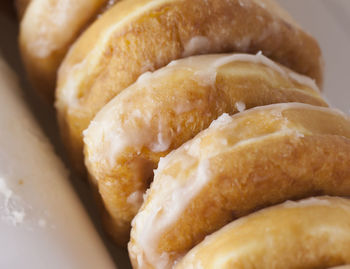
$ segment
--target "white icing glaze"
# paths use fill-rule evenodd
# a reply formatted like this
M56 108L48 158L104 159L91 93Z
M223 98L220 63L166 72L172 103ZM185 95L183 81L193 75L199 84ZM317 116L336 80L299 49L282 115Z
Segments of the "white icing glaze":
M168 125L166 124L162 124L162 121L159 121L158 128L157 140L153 142L150 146L150 149L154 152L163 152L167 150L171 144L173 135L171 134L171 130L166 127Z
M341 208L346 211L350 212L350 206L348 202L348 199L338 197L326 196L320 196L318 197L313 197L297 201L287 201L282 204L281 203L281 207L290 208L294 208L313 207L334 207ZM332 202L337 201L337 204Z
M93 48L89 52L82 60L70 68L69 73L66 77L66 81L61 87L61 91L59 91L59 97L56 103L56 107L65 107L78 108L80 105L78 98L79 85L83 82L83 80L95 73L97 71L95 67L98 63L100 59L100 55L104 53L100 48L104 48L109 41L114 32L121 28L138 16L144 13L148 10L155 8L160 5L167 2L171 2L173 0L157 0L155 1L151 1L141 6L139 6L126 15L116 23L110 25L110 27L105 29L103 33L100 33L99 37L97 38ZM106 12L104 16L110 16L107 14L113 14L110 12L113 8ZM73 45L70 51L74 51L74 45Z
M88 65L87 63L89 58L87 56L86 58L72 67L70 71L70 75L66 78L65 84L61 93L60 94L60 98L57 98L55 102L55 107L60 111L67 106L67 104L72 107L78 107L79 105L78 91L77 91L79 83L83 78L83 73L79 70L85 66L89 66ZM99 52L95 52L93 53L97 53Z
M236 39L235 44L238 50L242 51L240 52L245 52L249 48L252 38L251 36L247 35L243 37L241 38L243 39L237 40Z
M345 113L342 111L336 108L332 108L317 106L312 105L303 103L294 102L291 102L287 103L283 103L273 104L251 108L241 113L235 114L232 116L233 118L242 116L244 112L245 113L249 113L252 111L259 111L259 110L263 111L266 109L274 110L276 114L279 114L285 110L292 109L305 109L323 112L325 113L329 113L343 117L345 120L350 121L350 116Z
M167 116L160 115L156 121L154 118L155 113L150 111L135 109L129 106L128 102L121 101L117 99L113 99L110 103L105 106L96 116L90 124L87 130L84 131L84 141L88 148L93 149L89 157L90 161L99 161L103 162L107 165L114 166L117 156L123 152L127 148L133 148L137 153L144 147L146 147L154 152L159 152L166 151L169 147L172 141L174 133L172 129L168 128L169 124ZM127 98L127 90L116 97L118 98ZM151 95L145 98L145 105L150 102L153 102ZM118 111L122 111L129 114L127 119L123 119L123 115Z
M311 207L316 206L330 206L332 205L330 201L327 199L315 197L312 197L310 198L298 201L287 201L280 205L283 207L288 208Z
M246 108L246 106L244 102L240 101L239 101L235 103L235 107L239 112L243 112Z
M197 138L199 139L194 139L189 141L184 144L183 143L183 148L186 150L187 154L188 154L193 157L199 157L200 150L201 138ZM168 162L166 161L171 160L171 158L166 158L168 157L164 158L163 157L163 162Z
M196 105L192 103L188 100L187 99L184 103L180 103L176 105L173 109L176 114L180 114L191 111L192 110L196 107ZM202 100L198 100L198 102L202 102Z
M128 196L127 201L130 204L138 208L140 207L143 202L143 193L141 191L138 191L134 192Z
M133 225L137 225L138 222L143 222L143 228L136 230L138 242L143 250L145 250L144 256L138 251L138 247L131 249L133 253L139 262L139 266L145 263L144 259L151 262L158 268L169 268L170 264L166 253L162 253L162 257L155 251L158 241L153 238L151 231L156 230L160 232L170 226L181 214L186 206L210 180L210 165L208 159L204 159L199 162L197 167L192 176L193 180L187 182L183 182L169 178L161 181L159 189L162 189L162 195L150 201L147 208L147 211L150 217L147 216L148 222L143 221L145 211L141 211L133 220ZM157 176L159 169L155 173L155 181Z
M96 66L102 52L101 47L105 47L105 46L114 32L121 28L138 16L139 16L148 10L155 8L166 2L171 2L171 0L159 0L157 1L151 1L127 14L119 21L113 24L102 33L99 36L95 45L81 62L76 63L76 68L72 67L67 78L66 84L61 86L62 90L58 103L57 101L57 107L66 106L73 107L79 107L79 103L77 99L78 95L78 87L86 77L96 71L94 67ZM193 36L184 47L183 57L191 54L191 52L201 53L206 52L211 45L211 40L204 36ZM294 79L303 84L307 85L315 90L318 90L315 82L310 79L300 75L292 75ZM236 42L236 46L243 51L249 46L251 40L250 36L246 36ZM264 58L260 57L258 61L259 62L272 66L271 61ZM239 1L242 6L251 5L250 1ZM277 31L276 27L280 25L275 21L272 25L272 31ZM274 68L276 68L284 74L287 72L278 67L278 65L273 64ZM214 79L208 81L215 82L216 75L212 74L211 78ZM238 59L236 60L250 61L249 57L245 57L245 59ZM146 65L144 71L149 70L150 67ZM210 76L198 76L201 78L210 78ZM83 77L80 73L88 74ZM73 80L76 82L74 83L68 81ZM109 12L107 10L106 15L108 16ZM256 4L261 4L259 0ZM73 91L73 93L68 93L69 91ZM84 72L80 71L84 68ZM71 86L75 84L75 87ZM74 77L71 79L70 76Z
M106 10L112 7L118 0L108 0L105 10L106 8Z
M186 59L176 60L168 64L169 67L173 67L178 66L179 68L186 65L189 68L197 70L195 74L199 82L204 83L208 85L215 83L216 79L217 69L229 63L238 61L245 62L249 62L258 64L262 64L272 69L280 74L285 77L288 77L296 82L307 86L317 92L319 92L319 89L316 84L314 80L306 76L298 74L293 71L286 68L283 68L276 63L271 60L263 55L261 51L255 55L238 53L234 54L216 54L200 56L193 56Z
M231 149L234 148L244 147L250 144L256 143L256 144L272 138L287 136L291 138L298 139L303 138L304 136L300 131L288 128L287 126L281 125L281 130L273 133L258 136L241 140L236 143L232 146L228 147L225 149L219 148L221 149L215 150L215 145L213 145L212 150L208 154L208 158L214 157L214 156L218 154L222 154Z
M184 70L191 71L198 83L208 85L215 83L217 70L220 67L231 62L238 61L245 61L257 63L261 63L286 76L294 72L282 68L264 56L260 52L256 55L243 54L221 55L213 55L197 56L171 62L167 67L158 70L152 73L148 72L140 76L136 83L126 89L113 99L104 107L101 110L84 133L84 142L92 149L103 141L103 150L99 149L91 150L89 157L92 161L100 161L104 162L108 159L109 165L114 165L116 157L119 154L127 147L132 147L139 151L146 146L154 152L162 152L167 150L171 144L175 135L174 130L170 129L168 119L164 115L159 115L158 123L151 123L154 118L152 111L142 112L138 109L128 107L120 100L126 99L129 91L134 88L145 90L145 99L144 103L153 103L154 101L146 92L148 88L157 83L163 77L170 76L175 70ZM196 108L197 102L188 103L175 103L173 109L178 115ZM294 73L293 77L311 86L315 86L317 91L317 86L313 85L311 79ZM123 121L120 117L119 111L131 111L128 120ZM236 107L241 113L245 108L244 102L237 102ZM136 127L137 123L142 125ZM71 83L76 83L73 79ZM72 93L71 90L66 93Z
M316 91L321 92L316 84L315 80L314 80L310 78L309 79L306 83L305 80L305 76L302 76L296 73L292 72L291 71L288 75L295 81L299 83L299 84L303 84L308 86Z
M219 230L209 235L198 245L191 250L186 255L186 265L191 264L189 265L195 264L198 259L197 255L206 245L211 245L224 236L231 233L235 229L245 224L250 218L254 216L258 216L267 212L271 212L271 210L280 210L284 208L294 208L317 207L334 207L338 208L340 207L350 212L350 206L348 201L341 198L335 197L323 196L321 197L313 197L297 201L286 201L281 204L265 208L249 215L238 219L230 223L223 227ZM217 268L221 268L220 263L220 257L217 257L215 265L216 264ZM230 253L232 259L237 253ZM227 258L222 261L227 262ZM198 268L195 265L194 268Z
M209 182L211 178L207 168L209 164L208 158L203 161L199 161L199 165L197 169L196 175L194 180L189 180L184 183L178 180L163 177L158 182L157 190L152 190L159 193L150 200L146 210L141 210L137 216L133 219L133 227L137 226L133 235L137 240L137 244L131 249L132 253L137 259L141 265L148 261L160 268L170 268L171 265L167 258L161 259L155 249L160 238L153 235L158 236L175 222L189 203L202 189ZM166 158L161 159L159 167L155 172L155 183L157 180L157 174L168 165L163 163L173 158ZM186 157L182 157L182 162L189 162L188 157L195 154L191 153ZM268 137L282 135L279 133L254 139L265 139ZM197 148L201 140L198 139L193 143ZM187 152L193 151L187 144L183 148L187 148ZM239 143L236 146L244 145ZM197 151L195 155L200 154ZM210 158L211 154L206 157ZM166 257L166 253L162 254ZM156 184L153 184L153 189Z
M317 107L305 104L295 103L290 103L286 104L275 104L263 107L254 108L235 115L231 117L225 113L212 123L209 128L203 131L190 141L187 142L167 156L161 159L157 170L155 170L155 179L145 198L146 203L134 219L132 237L137 243L131 247L131 254L135 257L143 264L148 261L155 265L160 264L159 268L169 268L164 265L170 266L167 262L159 259L159 255L156 251L160 235L176 221L183 211L191 201L211 179L211 172L208 173L209 159L218 154L222 154L227 150L253 143L258 143L270 138L277 137L288 136L293 139L299 139L304 137L304 131L293 125L289 125L287 119L280 113L286 110L296 108L315 110L338 114L338 112L327 108ZM229 125L236 124L235 119L241 117L245 113L250 113L260 110L274 115L281 121L280 130L267 134L241 140L223 149L223 148L218 149L214 144L209 150L201 151L200 143L206 136L212 134L217 128L228 128ZM197 162L199 162L195 174L188 176L195 178L192 180L182 180L169 177L164 172L167 168L175 163L184 166L192 167ZM158 194L149 199L148 197L153 192ZM158 173L162 176L158 180ZM309 200L308 203L315 201ZM299 205L304 204L300 201ZM180 161L178 156L181 156Z
M191 55L200 54L207 52L211 45L211 42L207 37L203 36L193 36L187 44L185 44L183 53L183 57L187 57Z
M224 126L232 122L232 118L228 113L224 113L220 116L210 124L209 128L217 128L221 126Z
M23 19L22 27L23 27L22 31L25 34L27 49L34 55L39 58L44 58L49 56L54 51L60 48L60 44L52 41L59 37L61 28L67 21L69 19L67 11L72 9L72 5L71 1L63 0L54 5L49 1L32 1L31 5L29 5L26 13ZM28 23L30 19L32 23ZM46 23L42 23L44 19Z

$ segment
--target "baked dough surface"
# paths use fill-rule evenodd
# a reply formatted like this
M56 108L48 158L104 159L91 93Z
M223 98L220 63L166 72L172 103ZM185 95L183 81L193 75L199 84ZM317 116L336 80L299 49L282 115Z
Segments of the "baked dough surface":
M29 0L21 0L17 2L20 12L24 12L24 7L26 9L21 22L19 39L21 55L31 83L37 92L46 100L53 104L56 81L56 76L57 70L72 43L76 40L79 35L92 21L96 19L96 15L102 11L101 9L108 4L109 0L30 0L30 4L27 9L24 5L29 3Z
M186 268L227 269L250 269L254 268L269 269L294 269L301 268L306 269L323 268L350 263L350 201L346 199L333 197L316 197L294 202L289 201L277 206L268 208L240 219L229 224L217 232L209 236L186 255L174 269ZM348 265L335 268L350 268Z
M133 221L129 248L130 256L135 268L152 268L163 261L165 268L208 235L235 219L267 206L280 203L289 199L298 199L322 194L338 196L346 196L350 194L350 118L337 110L296 103L272 105L251 109L233 116L223 115L208 128L160 161L153 181L141 209Z
M101 110L84 133L85 149L85 163L88 169L90 178L97 184L107 213L104 219L107 229L117 242L125 243L129 240L130 223L141 205L143 195L153 178L153 169L157 168L159 158L166 156L170 151L177 148L207 127L224 112L232 114L253 107L282 102L302 102L322 106L326 105L313 81L273 62L262 55L234 54L210 55L196 56L176 61L156 72L143 74L137 82L118 95Z
M110 100L135 81L144 72L157 70L175 59L201 54L231 52L243 52L256 53L260 51L271 59L284 65L299 73L307 75L316 80L318 84L322 85L322 59L320 49L316 41L302 30L271 1L233 0L228 1L216 0L209 1L203 0L126 0L118 3L101 16L101 18L88 28L72 47L59 70L56 95L56 104L62 135L72 161L77 170L83 171L83 148L82 133L99 110Z

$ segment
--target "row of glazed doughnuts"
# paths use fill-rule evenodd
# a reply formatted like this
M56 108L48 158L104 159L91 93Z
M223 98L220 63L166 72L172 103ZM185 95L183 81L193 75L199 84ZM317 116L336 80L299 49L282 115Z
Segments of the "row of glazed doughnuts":
M284 10L270 0L126 0L116 3L109 1L31 0L21 23L20 44L23 60L35 89L52 101L56 84L56 104L62 137L74 167L84 175L84 159L92 185L98 192L104 207L103 220L107 231L121 246L129 242L130 222L135 217L128 249L134 268L169 268L176 264L181 268L211 268L260 266L264 268L317 268L350 263L349 236L335 236L338 231L346 231L348 223L344 216L334 228L331 219L317 222L310 212L314 209L326 214L333 207L340 209L333 215L349 214L347 199L327 197L279 206L245 217L256 210L292 199L306 198L315 195L350 195L350 122L347 116L328 108L318 89L322 84L322 56L317 42L302 30ZM181 261L181 257L207 236L235 219L241 218L205 240ZM310 249L296 246L304 236L310 239ZM221 237L226 238L215 258L210 248L219 248ZM279 219L290 220L283 235ZM295 237L295 229L301 232L294 241L288 241L286 236ZM323 232L317 233L305 224L310 223ZM340 247L328 250L335 241ZM247 229L244 237L239 229Z

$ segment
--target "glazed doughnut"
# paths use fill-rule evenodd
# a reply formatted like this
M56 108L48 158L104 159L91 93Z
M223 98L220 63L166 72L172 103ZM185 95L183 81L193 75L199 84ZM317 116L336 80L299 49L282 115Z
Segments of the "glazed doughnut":
M316 41L302 30L286 13L270 0L231 0L227 1L217 0L126 0L118 3L102 15L100 19L90 26L73 45L59 69L56 96L56 105L63 139L75 168L83 173L83 148L82 131L86 129L95 115L106 103L136 80L143 72L155 70L166 65L175 59L198 54L229 52L245 52L254 53L261 51L267 56L299 73L307 75L316 80L318 84L322 85L322 59L320 49Z
M19 41L22 58L31 83L41 96L52 103L54 99L54 92L56 81L56 73L59 66L69 47L72 43L91 20L95 17L102 7L108 3L108 0L44 0L32 0L25 13L20 26L20 32ZM20 13L29 1L17 1L18 8Z
M131 220L136 214L142 202L142 197L153 177L153 171L157 166L159 159L209 126L212 121L225 112L231 114L247 108L281 102L302 102L326 107L313 80L298 74L273 62L262 55L236 54L212 55L196 56L172 62L167 66L153 73L146 73L139 78L136 83L126 89L100 110L85 132L85 160L90 176L97 185L108 213L104 221L109 232L115 240L122 244L128 242Z
M350 118L337 110L295 103L264 106L248 110L230 117L226 113L191 140L161 159L155 172L154 180L146 196L145 201L132 223L131 238L129 245L129 252L134 268L169 268L175 260L183 255L207 235L217 230L231 221L261 208L291 199L296 199L322 194L343 196L350 195Z
M234 269L256 268L265 269L325 268L350 263L350 201L347 199L331 197L320 197L294 202L289 201L281 205L271 207L232 222L217 232L209 236L192 250L176 265L174 269L190 268L223 269L227 268ZM349 266L342 266L337 268L349 268Z

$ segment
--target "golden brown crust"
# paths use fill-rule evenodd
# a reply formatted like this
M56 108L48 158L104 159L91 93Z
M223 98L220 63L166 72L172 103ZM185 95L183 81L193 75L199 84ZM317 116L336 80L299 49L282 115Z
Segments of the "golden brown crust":
M230 269L259 268L264 269L277 269L281 268L290 269L301 268L306 269L323 268L350 263L350 200L332 197L318 197L295 202L289 202L263 210L240 219L229 224L217 232L211 235L187 254L175 268L179 269L183 268ZM342 266L337 268L347 268Z
M20 34L19 39L22 58L30 80L33 86L43 98L52 103L54 99L54 92L56 84L56 72L68 49L78 36L91 21L101 9L102 6L105 6L108 0L73 0L56 0L52 1L44 0L31 0L31 4L26 11L20 26ZM18 1L18 7L22 10L29 1Z
M300 75L300 81L293 80L297 74L272 62L262 55L234 54L222 55L209 55L192 57L180 60L151 74L146 74L116 97L100 111L84 134L85 148L85 161L91 177L96 181L107 211L105 222L109 232L117 242L124 244L129 240L130 223L142 203L142 196L153 177L153 171L157 166L160 157L163 157L172 150L180 146L199 132L209 126L212 121L225 112L232 114L246 108L282 102L302 102L322 106L326 106L318 91L308 86L308 82L312 84L312 80Z
M223 123L219 120L212 126L178 149L161 161L145 202L134 220L129 248L131 258L136 268L152 268L155 264L150 253L169 257L170 263L187 251L206 236L234 219L248 214L255 210L290 199L295 199L323 194L345 196L350 194L350 122L349 118L332 110L299 104L281 104L267 106L241 113ZM174 214L179 215L169 223L161 220ZM197 188L181 189L188 184ZM149 264L143 267L136 260ZM158 227L153 229L148 229L144 227ZM148 244L145 249L146 242L156 242ZM187 189L193 190L188 194Z
M321 85L322 75L321 53L316 41L289 21L279 17L280 12L272 8L263 8L265 1L239 0L226 1L216 0L211 1L197 0L186 1L182 0L127 0L119 3L107 12L82 35L72 48L60 69L57 90L57 105L61 126L62 134L75 166L82 170L82 152L83 146L81 134L95 114L113 97L136 80L138 76L144 72L157 69L178 58L196 54L240 51L255 52L261 50L266 55L298 72L309 75Z

